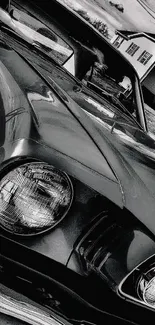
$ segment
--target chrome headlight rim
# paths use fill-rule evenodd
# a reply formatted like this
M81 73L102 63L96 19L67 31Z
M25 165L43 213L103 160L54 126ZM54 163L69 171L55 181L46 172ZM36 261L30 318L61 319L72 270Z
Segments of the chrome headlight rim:
M72 182L68 174L65 172L54 166L48 162L46 162L40 159L34 159L30 157L18 157L18 158L14 160L3 166L0 172L0 183L5 176L18 168L25 166L23 165L35 164L39 164L47 166L50 168L52 168L57 171L62 175L63 175L68 183L70 189L71 195L69 204L65 211L62 215L59 220L55 221L53 225L50 226L35 233L36 232L26 234L24 233L19 233L11 231L7 229L0 224L0 229L9 235L17 237L32 237L44 234L49 232L53 229L65 218L69 211L72 205L74 197L74 190Z
M155 311L155 306L153 306L149 303L144 301L141 294L140 296L138 292L137 291L137 286L141 278L142 274L144 274L148 271L152 269L155 269L155 254L153 254L151 255L145 259L140 263L131 271L124 277L120 283L117 288L117 293L120 298L126 299L133 303L140 305L150 310ZM135 292L135 295L132 294L128 292L127 291L124 287L125 284L126 286L126 280L127 282L132 275L133 278L133 275L135 272L139 274L136 275L136 279L134 281L133 288Z
M155 308L155 303L148 302L146 297L147 293L146 291L147 291L149 287L155 279L155 265L150 265L150 267L143 271L143 272L139 277L136 285L136 289L138 297L145 303L149 306L151 306L154 310Z

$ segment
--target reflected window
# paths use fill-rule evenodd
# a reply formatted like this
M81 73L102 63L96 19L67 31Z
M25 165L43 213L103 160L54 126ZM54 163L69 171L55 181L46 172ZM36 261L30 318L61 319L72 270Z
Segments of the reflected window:
M126 54L127 52L130 56L134 56L134 55L140 47L139 46L132 42L128 48L127 47Z
M119 48L123 42L125 40L120 36L118 36L115 40L113 44L116 48Z
M144 65L146 65L150 59L151 59L153 55L146 51L143 51L142 53L137 60Z

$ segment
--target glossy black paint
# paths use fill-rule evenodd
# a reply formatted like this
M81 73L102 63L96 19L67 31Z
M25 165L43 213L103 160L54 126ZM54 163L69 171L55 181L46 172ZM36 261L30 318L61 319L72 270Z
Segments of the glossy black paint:
M91 309L95 304L95 300L91 291L91 280L92 272L98 274L102 289L104 292L104 280L116 292L121 280L134 268L145 259L154 254L155 248L155 222L154 218L155 204L154 198L155 188L155 142L143 131L141 126L135 122L134 118L123 113L118 108L79 84L59 67L53 65L46 67L46 62L41 69L39 60L35 64L31 59L31 67L27 62L5 43L5 33L2 34L0 44L0 111L1 117L0 150L1 176L13 167L22 163L27 159L35 159L47 162L68 173L72 179L75 191L75 196L72 208L67 216L56 229L38 237L25 240L15 237L11 237L18 248L17 242L24 245L25 254L21 254L12 248L11 257L9 253L10 242L8 234L1 232L1 244L0 249L1 257L7 257L27 266L28 260L26 256L29 252L32 257L39 254L38 261L43 260L47 262L43 264L38 262L36 266L31 265L32 273L36 267L39 273L43 266L42 277L47 272L49 278L54 279L56 273L52 272L52 263L56 262L56 269L62 269L64 273L58 275L57 281L64 284L79 295L92 303ZM96 215L108 211L108 218L115 218L115 223L123 228L123 237L111 249L107 244L107 253L105 261L102 261L102 269L95 268L92 262L84 273L78 248L84 238L84 234L91 231L91 223ZM119 302L119 310L113 307L113 312L119 315L124 304L120 298L115 298L117 293L110 293L106 309L111 298ZM97 300L96 304L101 313L105 309L104 303ZM126 308L124 312L127 319L134 320ZM83 290L78 286L72 287L77 278L78 285L82 280ZM105 107L101 115L96 108L97 105ZM73 279L68 283L67 274L73 274ZM85 279L90 288L89 295L86 289ZM19 53L23 54L25 49L20 46ZM102 235L104 228L104 223L100 229ZM51 269L47 268L47 263L51 263ZM29 60L29 52L25 57ZM8 44L12 42L8 37ZM137 307L130 306L131 310ZM98 281L95 277L94 284ZM136 87L139 85L137 80ZM16 51L18 47L16 43Z

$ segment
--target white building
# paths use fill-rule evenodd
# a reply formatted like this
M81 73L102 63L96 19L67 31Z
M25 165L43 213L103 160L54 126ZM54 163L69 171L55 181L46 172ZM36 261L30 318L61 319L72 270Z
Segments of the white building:
M124 31L117 31L115 36L112 38L111 43L120 50L120 51L131 63L135 68L141 80L144 80L149 73L153 70L154 70L154 76L155 74L155 34L148 34L141 32L140 33Z

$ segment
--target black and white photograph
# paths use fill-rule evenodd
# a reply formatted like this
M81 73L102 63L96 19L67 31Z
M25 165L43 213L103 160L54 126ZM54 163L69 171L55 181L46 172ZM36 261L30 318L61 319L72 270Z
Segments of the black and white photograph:
M0 0L0 325L144 325L155 321L155 0Z

